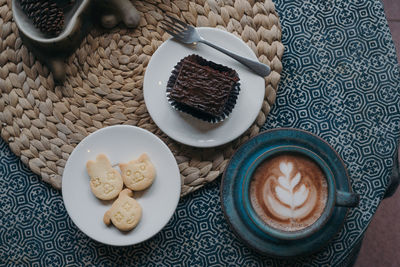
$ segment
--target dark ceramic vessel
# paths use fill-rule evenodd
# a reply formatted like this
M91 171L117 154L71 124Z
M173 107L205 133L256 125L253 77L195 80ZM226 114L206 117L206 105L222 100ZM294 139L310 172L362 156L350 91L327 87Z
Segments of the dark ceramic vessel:
M261 253L277 257L295 257L310 254L322 248L331 240L342 227L347 211L347 207L358 205L358 195L352 193L346 168L339 156L327 142L312 134L301 130L282 128L264 132L251 139L239 148L229 163L223 177L221 188L221 200L225 216L232 228L239 237L252 248ZM328 198L326 207L320 218L312 225L302 230L290 232L281 231L268 226L257 216L251 205L248 192L252 174L259 164L268 158L279 153L293 153L302 154L312 159L319 165L326 175L328 184Z

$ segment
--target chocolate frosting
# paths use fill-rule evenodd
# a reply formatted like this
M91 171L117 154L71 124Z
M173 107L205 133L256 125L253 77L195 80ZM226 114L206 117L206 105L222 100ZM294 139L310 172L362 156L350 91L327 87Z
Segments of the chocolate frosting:
M176 66L175 71L176 78L171 80L169 85L171 89L169 93L169 98L173 100L179 104L198 112L215 117L223 115L230 97L234 90L239 78L236 72L229 68L206 60L196 55L191 55L186 57Z

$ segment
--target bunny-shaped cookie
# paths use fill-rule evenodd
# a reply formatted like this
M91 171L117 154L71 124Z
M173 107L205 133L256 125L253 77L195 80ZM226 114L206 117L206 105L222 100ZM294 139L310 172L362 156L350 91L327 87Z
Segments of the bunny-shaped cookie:
M154 165L151 162L147 154L143 153L138 159L132 160L126 164L124 163L119 164L121 171L123 180L126 187L135 191L142 190L146 189L148 187L152 184L156 174Z
M111 207L104 215L103 220L106 225L111 225L111 221L115 227L122 231L128 231L134 228L139 222L141 218L142 214L142 209L139 203L133 198L132 199L133 194L131 190L126 188L126 189L122 190L118 198L114 202Z
M113 168L111 164L106 155L101 154L96 157L96 161L88 161L86 165L87 170L90 177L90 186L93 193L96 197L102 200L110 200L118 196L121 191L123 187L123 181L119 172Z

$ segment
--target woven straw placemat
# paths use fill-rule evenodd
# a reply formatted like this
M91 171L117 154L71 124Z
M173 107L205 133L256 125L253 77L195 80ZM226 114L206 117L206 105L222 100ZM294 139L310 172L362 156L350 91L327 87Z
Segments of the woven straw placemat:
M133 30L118 28L106 33L97 29L91 31L74 54L67 59L67 80L63 86L56 86L51 73L28 50L22 43L17 27L12 18L11 0L0 0L0 87L1 93L0 106L1 136L9 144L11 149L35 173L41 175L42 179L57 188L61 187L63 169L70 154L76 145L89 134L108 125L125 124L139 126L160 136L173 152L179 165L182 182L182 195L188 194L214 179L222 173L227 163L239 145L258 133L266 118L275 99L282 68L281 60L284 48L281 42L281 29L278 16L271 0L262 1L198 0L192 2L177 0L158 0L134 1L135 6L142 14L140 26ZM266 88L265 100L255 123L238 139L226 145L208 149L193 148L177 143L163 134L150 118L144 102L142 88L144 73L151 56L156 50L169 36L158 27L166 14L176 16L195 26L210 26L226 30L242 38L256 54L261 62L268 64L272 70L271 74L265 78Z

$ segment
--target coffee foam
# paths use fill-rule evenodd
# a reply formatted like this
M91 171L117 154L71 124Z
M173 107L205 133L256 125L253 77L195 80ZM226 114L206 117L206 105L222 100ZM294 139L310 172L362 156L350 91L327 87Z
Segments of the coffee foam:
M267 224L275 228L286 231L294 231L302 229L314 223L321 215L325 207L328 193L325 175L317 164L307 157L295 154L291 155L287 154L282 154L262 162L253 175L250 187L250 197L253 208L261 219Z

